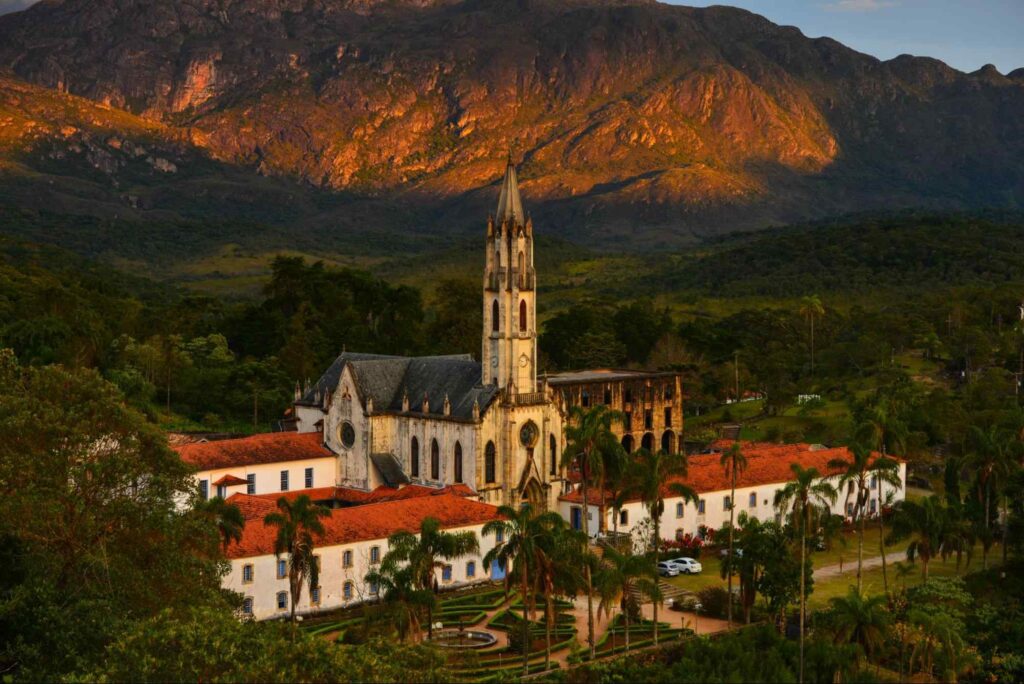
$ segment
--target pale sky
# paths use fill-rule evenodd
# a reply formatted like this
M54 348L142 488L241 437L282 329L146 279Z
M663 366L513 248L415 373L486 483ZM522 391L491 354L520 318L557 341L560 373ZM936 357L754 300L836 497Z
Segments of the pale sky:
M670 1L674 4L705 6L716 4L729 4L761 14L776 23L796 26L806 35L813 37L829 36L857 50L885 60L904 53L937 58L960 70L973 71L990 62L1004 74L1024 65L1024 0L734 0L727 3L698 0ZM18 10L32 4L35 0L0 0L0 14Z

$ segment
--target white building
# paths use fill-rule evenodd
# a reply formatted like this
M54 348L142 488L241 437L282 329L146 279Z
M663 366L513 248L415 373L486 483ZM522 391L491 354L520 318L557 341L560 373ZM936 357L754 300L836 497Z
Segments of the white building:
M402 490L419 493L408 498L332 510L330 516L322 520L326 532L317 542L320 567L319 587L313 592L306 585L296 611L301 614L346 607L378 598L377 589L364 581L366 574L381 562L388 550L388 536L400 531L417 532L423 519L433 517L449 532L471 531L478 536L480 553L453 560L436 573L437 584L442 589L503 578L504 573L501 567L484 567L482 559L499 540L481 533L486 522L497 519L496 508L459 495L449 490L439 492L413 486ZM289 615L291 604L287 574L288 554L278 557L273 554L277 528L263 524L263 516L276 509L275 497L236 494L229 499L242 510L247 519L241 541L230 545L226 552L232 568L223 581L223 586L244 595L244 611L258 620Z
M742 443L741 448L748 465L736 479L736 514L743 512L760 520L781 520L780 515L774 505L775 494L794 478L790 464L797 463L806 468L814 467L838 489L840 470L830 467L829 463L836 459L849 460L851 455L846 447L828 448L819 445ZM717 530L728 522L731 482L720 462L720 452L689 456L687 477L670 479L663 487L664 509L660 525L661 537L665 540L674 540L686 534L696 535L701 526ZM620 509L618 521L609 505L606 512L607 529L627 533L650 518L640 497L633 497ZM875 514L892 497L893 503L905 497L906 464L900 460L897 465L901 485L895 488L871 478L872 492L868 502L868 513ZM582 529L582 494L576 488L559 498L559 511L575 529ZM837 500L831 508L834 514L850 516L856 496L848 486L838 493ZM592 489L588 492L589 530L596 536L598 527L595 523L600 517L600 492ZM672 493L669 486L674 481L684 483L697 492L700 502L696 505ZM719 450L732 445L718 443Z

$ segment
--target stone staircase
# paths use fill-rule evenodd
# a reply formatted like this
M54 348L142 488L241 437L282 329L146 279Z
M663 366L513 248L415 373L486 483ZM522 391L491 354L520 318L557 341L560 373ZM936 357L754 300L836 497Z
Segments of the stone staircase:
M664 603L667 605L670 599L674 602L685 598L694 596L694 593L663 580L659 580L658 585L662 593ZM630 591L633 598L641 602L647 601L646 597L640 595L639 591L634 588Z

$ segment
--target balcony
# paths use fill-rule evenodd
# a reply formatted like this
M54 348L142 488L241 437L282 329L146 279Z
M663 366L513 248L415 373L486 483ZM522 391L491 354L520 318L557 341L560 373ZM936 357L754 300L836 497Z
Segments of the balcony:
M532 393L508 393L506 397L506 402L513 405L520 406L525 406L538 405L546 403L545 393L541 392L534 392Z

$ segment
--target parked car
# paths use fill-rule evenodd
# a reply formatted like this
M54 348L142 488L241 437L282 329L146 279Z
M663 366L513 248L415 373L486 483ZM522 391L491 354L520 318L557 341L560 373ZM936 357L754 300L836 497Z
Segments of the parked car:
M675 564L668 561L662 561L657 564L657 570L659 575L666 577L673 577L678 576L680 571Z
M702 564L698 561L689 557L681 557L679 558L671 559L667 562L674 564L681 574L698 574L702 572Z

